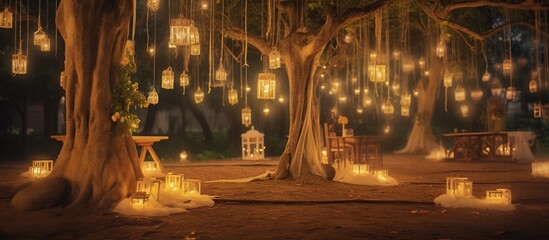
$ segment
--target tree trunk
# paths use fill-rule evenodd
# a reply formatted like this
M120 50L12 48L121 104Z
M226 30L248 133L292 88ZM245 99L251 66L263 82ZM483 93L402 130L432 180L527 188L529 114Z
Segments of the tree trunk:
M46 178L17 193L11 202L14 206L24 209L38 209L63 204L74 206L84 205L110 208L134 191L137 177L142 177L135 145L131 138L113 134L113 124L110 118L112 99L112 86L118 84L118 69L128 33L129 22L132 12L132 0L62 0L59 6L56 23L65 41L66 107L67 122L66 139L51 174Z

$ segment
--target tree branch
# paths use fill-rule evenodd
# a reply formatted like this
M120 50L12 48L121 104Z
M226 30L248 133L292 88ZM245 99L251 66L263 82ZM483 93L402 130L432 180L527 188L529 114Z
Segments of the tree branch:
M260 37L256 35L252 35L248 32L247 40L249 44L258 49L261 53L265 54L269 54L272 50L271 46L268 43L265 39ZM244 41L245 39L245 34L243 30L233 27L225 26L224 33L227 36L232 39L237 40Z
M463 8L491 7L497 7L513 9L526 10L549 10L549 6L538 3L532 0L528 0L521 2L515 3L511 3L503 1L500 2L485 0L478 1L462 2L448 5L443 8L441 12L441 16L448 16L452 11Z

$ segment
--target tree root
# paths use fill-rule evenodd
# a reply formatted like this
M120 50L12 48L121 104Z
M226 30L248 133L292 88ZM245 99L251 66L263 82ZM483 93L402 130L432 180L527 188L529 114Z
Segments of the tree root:
M13 198L10 205L22 210L36 210L48 208L66 204L70 191L70 184L65 179L57 177L50 177L38 181L17 193Z

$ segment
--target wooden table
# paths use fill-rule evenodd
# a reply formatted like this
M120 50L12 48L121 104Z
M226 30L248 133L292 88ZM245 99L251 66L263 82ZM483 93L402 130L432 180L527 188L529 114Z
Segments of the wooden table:
M328 156L328 163L333 164L335 159L348 160L353 163L364 163L369 165L373 169L381 169L383 164L382 153L382 136L328 136L328 140L326 144Z
M167 140L169 136L132 136L132 138L136 144L136 145L141 147L141 151L139 161L141 168L143 168L145 159L147 152L150 154L154 162L156 162L158 167L159 167L160 171L164 173L164 168L159 158L152 147L154 143L158 142L162 140ZM64 141L66 135L54 135L50 138L60 141Z
M443 145L447 151L446 152L446 159L470 161L484 160L511 161L513 149L508 144L508 134L504 132L467 132L465 133L458 133L444 134L442 135Z

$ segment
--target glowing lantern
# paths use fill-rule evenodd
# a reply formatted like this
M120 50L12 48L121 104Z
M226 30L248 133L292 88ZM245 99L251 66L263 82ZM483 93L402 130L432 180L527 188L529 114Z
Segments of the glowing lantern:
M338 101L339 99L339 103L346 103L347 101L347 96L342 94L343 95L339 96Z
M20 48L17 54L13 54L12 57L12 73L15 74L26 74L27 72L27 56L25 55L23 55L21 48Z
M374 169L373 174L378 180L382 182L387 181L388 177L389 177L388 172L388 170L375 170Z
M174 174L170 172L170 173L167 174L165 180L165 190L168 191L178 191L182 189L182 180L184 179L184 175Z
M228 74L227 73L224 68L223 65L220 65L218 69L215 72L215 80L221 82L219 83L224 83L227 79Z
M462 105L460 106L460 110L462 117L464 117L465 118L469 116L469 109L468 105Z
M405 73L410 73L410 72L414 71L415 67L414 62L411 57L404 57L402 64L402 71Z
M46 34L42 29L41 26L38 26L38 30L35 32L34 33L33 41L34 45L39 46L41 45L43 40L45 39L47 35Z
M133 206L147 206L151 195L152 196L155 197L158 201L160 192L160 181L153 178L147 178L143 179L138 179L136 187L136 192L130 196L130 200Z
M375 63L368 66L368 68L369 78L371 82L381 83L386 82L386 65L381 62L383 61L378 61L378 63Z
M419 95L420 94L418 89L414 89L413 91L413 95L414 97L418 97Z
M333 83L332 81L332 86L331 90L334 94L335 93L339 92L340 87L340 83L338 81L334 81Z
M458 85L455 89L455 101L464 101L465 99L465 89L463 87L459 86Z
M274 99L275 97L275 90L276 85L275 74L271 73L259 73L258 77L257 94L257 98L260 99Z
M155 52L155 46L153 45L151 45L147 50L149 54L151 57L154 56Z
M353 32L350 31L346 33L344 37L345 44L346 43L351 43L353 41L354 37L355 37Z
M156 172L158 170L157 163L153 161L146 161L142 163L144 164L143 167L143 171L146 172Z
M490 203L496 204L509 205L512 203L512 195L510 190L508 189L497 189L495 190L490 190L486 191L486 201Z
M170 22L170 44L178 46L188 46L192 44L199 43L197 42L192 42L191 39L191 26L193 26L192 21L192 20L180 18L175 18L177 19L171 19Z
M532 165L532 175L538 177L549 177L549 162L533 162Z
M200 103L204 100L204 93L201 89L199 85L196 91L195 90L194 97L195 103L199 104Z
M419 61L418 59L418 64L422 70L425 66L425 61L424 57L420 57Z
M398 50L394 50L392 54L393 54L393 58L396 60L400 60L401 52Z
M393 83L391 86L391 88L395 95L399 95L400 93L400 84L398 83Z
M359 95L360 94L360 90L361 89L358 88L354 89L354 93L355 95Z
M208 10L209 6L209 4L207 0L202 0L200 4L201 10Z
M228 101L230 105L233 105L238 103L238 93L236 89L231 88L231 89L228 90Z
M40 46L40 50L43 52L49 52L51 49L51 41L49 37L47 36L42 40L42 44Z
M13 18L13 13L10 12L7 6L6 7L4 10L5 11L0 12L0 28L12 28Z
M241 135L242 141L242 160L259 160L264 159L264 148L265 150L264 141L264 134L254 129L253 125L250 130L245 133Z
M242 120L242 124L246 126L247 128L251 123L251 109L247 107L246 107L241 110Z
M184 150L182 151L181 152L179 156L180 158L180 162L186 162L188 157L188 155L186 151Z
M402 106L401 109L401 116L406 117L408 117L410 113L410 107L408 106Z
M389 102L388 101L384 103L383 103L381 107L382 112L387 115L392 115L394 113L394 109L393 105Z
M369 165L367 164L353 164L352 167L352 173L353 175L357 175L364 176L369 174Z
M199 56L200 54L200 44L192 44L190 47L190 55L193 56Z
M507 100L511 100L515 98L517 94L517 91L515 87L508 87L506 93L506 98Z
M427 70L425 71L424 72L424 76L429 76L429 71Z
M191 21L190 27L189 44L190 45L199 44L200 42L200 34L198 29Z
M65 88L64 83L65 85L65 80L66 78L65 73L63 70L60 74L60 85L63 89Z
M148 0L147 5L152 11L156 12L159 8L160 0Z
M371 52L369 56L370 60L370 61L374 61L375 62L377 58L377 53L375 52Z
M269 68L271 69L275 69L280 68L281 64L281 56L279 51L275 49L269 55Z
M503 92L504 88L491 88L491 92L492 96L501 96Z
M477 88L477 89L472 90L470 95L472 100L474 101L478 101L482 99L483 95L483 91L482 90Z
M147 102L151 104L153 104L153 105L158 103L159 99L158 93L156 91L154 87L153 87L151 91L149 93L147 98Z
M265 106L263 109L263 111L264 115L268 115L270 112L270 110L268 106Z
M505 59L507 60L504 60L502 65L503 71L503 72L505 75L509 75L511 72L512 64L510 59Z
M450 72L446 70L446 72L443 77L443 83L444 87L446 87L447 88L452 86L453 82L453 74Z
M181 74L179 79L180 81L180 85L181 87L185 87L189 86L190 82L189 76L186 72L182 72L182 74Z
M541 118L543 114L542 114L543 112L542 107L542 103L538 101L533 104L533 114L535 118Z
M388 125L384 127L384 132L385 134L389 134L391 129L389 125Z
M285 98L283 97L279 97L278 101L280 102L278 103L284 103L285 102Z
M200 180L192 179L186 179L182 180L183 189L183 193L188 195L197 196L201 195L201 182Z
M482 81L485 82L486 82L490 81L491 75L488 71L485 71L485 72L482 77Z
M48 176L51 172L53 168L53 160L36 160L32 162L32 166L30 167L29 168L29 173L31 177L40 178Z
M162 74L162 82L161 87L165 89L173 89L174 87L174 72L173 72L171 67L169 67L163 71Z
M371 96L367 95L368 96L364 96L363 101L363 106L366 107L372 104L372 100Z
M466 197L470 197L472 196L473 186L473 182L466 179L468 178L464 177L447 177L446 188L446 194L449 195L453 196L457 198Z
M529 83L529 91L532 93L534 93L538 91L538 85L536 80L534 79L532 79Z
M400 102L401 106L404 106L409 107L411 104L411 95L409 93L405 93L403 94L402 94Z
M359 106L360 107L357 107L356 111L358 114L362 114L364 112L363 108Z
M437 45L436 48L436 56L440 58L443 58L445 54L446 46L444 41L441 37L441 39Z

